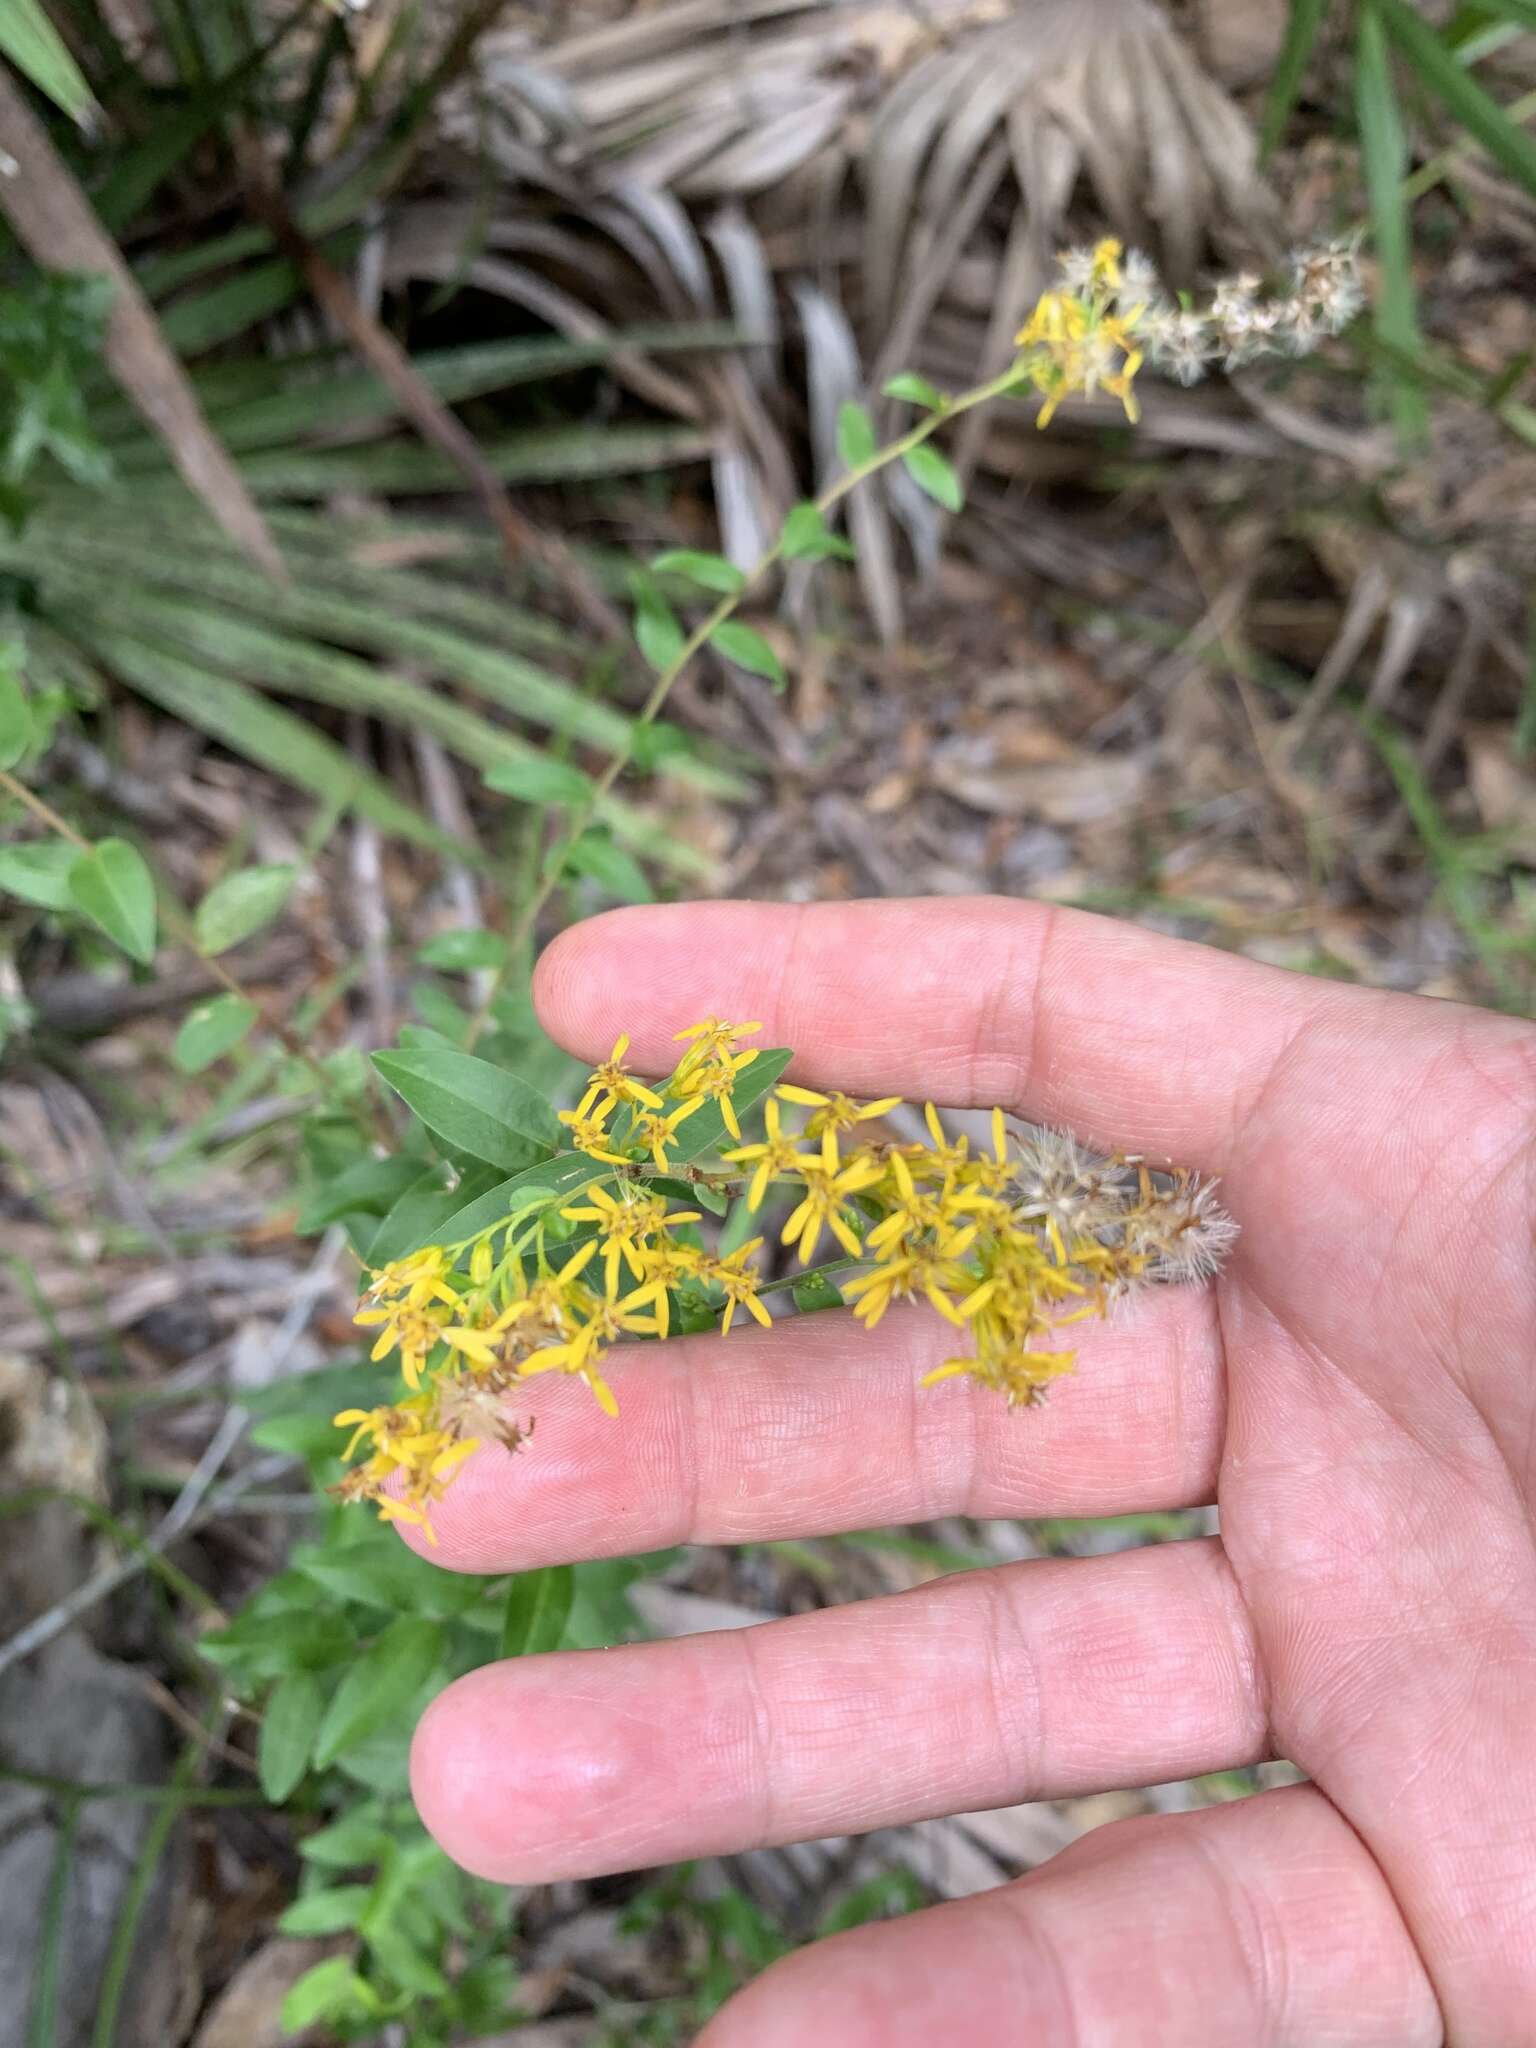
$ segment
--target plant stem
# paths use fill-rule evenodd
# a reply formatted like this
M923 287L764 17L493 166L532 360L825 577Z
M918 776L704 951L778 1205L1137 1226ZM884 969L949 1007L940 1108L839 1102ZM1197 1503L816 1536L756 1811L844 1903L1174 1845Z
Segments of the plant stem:
M715 633L759 587L784 556L782 533L748 570L739 589L723 597L688 635L674 658L661 669L624 743L613 755L579 803L572 806L566 827L549 852L540 881L526 902L509 936L507 961L498 967L473 1017L465 1039L465 1049L472 1051L486 1028L506 978L509 963L534 932L538 918L562 876L569 853L633 757L636 734L656 721L678 679ZM1000 375L956 397L838 479L814 501L823 516L860 484L923 444L952 419L1006 394L1021 382L1017 361Z

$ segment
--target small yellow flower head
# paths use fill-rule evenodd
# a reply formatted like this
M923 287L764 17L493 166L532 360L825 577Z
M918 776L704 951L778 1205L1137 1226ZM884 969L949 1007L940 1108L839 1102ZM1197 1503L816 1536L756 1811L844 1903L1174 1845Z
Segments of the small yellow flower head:
M740 1074L757 1056L755 1049L723 1057L718 1062L708 1058L690 1067L680 1067L671 1084L674 1091L683 1098L705 1098L718 1103L727 1132L739 1142L742 1134L733 1099L733 1091Z
M698 1270L700 1277L723 1290L727 1298L721 1324L722 1334L729 1332L737 1307L744 1307L763 1328L771 1327L771 1319L767 1309L757 1296L762 1277L751 1262L764 1240L760 1237L748 1241L727 1257L702 1260Z
M827 1129L840 1134L855 1128L859 1123L879 1119L902 1105L902 1097L888 1097L861 1104L840 1091L824 1094L792 1084L782 1084L776 1092L782 1101L812 1108L813 1113L807 1121L804 1136L818 1141Z
M751 1165L754 1169L747 1193L749 1209L754 1213L762 1204L773 1181L797 1175L804 1166L816 1166L816 1157L799 1153L799 1137L783 1132L778 1101L770 1099L764 1110L766 1141L745 1145L721 1155L727 1164Z
M629 1049L630 1039L625 1033L616 1041L609 1059L590 1072L588 1093L597 1089L610 1098L609 1107L619 1103L637 1104L659 1111L663 1106L661 1097L630 1075L623 1063Z
M617 1105L617 1098L611 1095L600 1101L600 1088L590 1084L576 1110L558 1112L558 1120L568 1128L572 1146L592 1157L616 1165L628 1165L626 1156L613 1150L613 1140L605 1127Z
M669 1167L668 1148L676 1144L680 1126L690 1116L704 1106L704 1098L698 1094L683 1101L669 1111L660 1110L639 1115L633 1128L633 1138L638 1145L648 1152L658 1172L666 1172Z

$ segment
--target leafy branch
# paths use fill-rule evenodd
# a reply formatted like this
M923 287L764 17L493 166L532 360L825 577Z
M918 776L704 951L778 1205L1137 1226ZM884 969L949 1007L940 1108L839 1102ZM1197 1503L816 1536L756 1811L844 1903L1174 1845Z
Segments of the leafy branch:
M930 406L928 415L885 447L863 449L874 438L866 416L858 407L845 407L840 439L847 468L819 497L794 508L777 538L747 571L739 571L719 557L661 557L661 565L692 563L728 586L713 607L660 663L657 676L628 736L598 775L570 800L565 828L546 858L539 881L524 904L510 936L507 955L490 980L465 1037L466 1048L472 1050L489 1024L512 961L533 933L539 917L566 871L596 810L633 760L640 735L655 724L680 677L706 645L719 641L746 599L754 595L783 560L818 560L851 552L826 526L826 516L859 485L896 462L919 456L908 465L916 481L950 510L958 509L961 488L950 466L925 446L946 423L1014 390L1028 378L1017 358L1005 372L951 399L912 378L897 378L887 393ZM739 628L742 638L722 646L722 653L775 677L777 662L759 637ZM646 639L646 607L643 598L637 636ZM671 615L662 608L661 618L671 627Z

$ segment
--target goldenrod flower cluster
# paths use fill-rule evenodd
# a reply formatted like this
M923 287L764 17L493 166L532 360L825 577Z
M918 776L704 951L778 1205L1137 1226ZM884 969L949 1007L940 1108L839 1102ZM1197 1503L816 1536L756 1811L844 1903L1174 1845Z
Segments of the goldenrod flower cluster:
M1267 291L1261 277L1245 273L1220 282L1203 305L1168 297L1149 258L1137 251L1127 254L1118 240L1106 239L1091 247L1064 251L1058 259L1062 284L1044 295L1016 339L1022 376L1043 395L1038 425L1047 426L1064 397L1103 390L1120 399L1131 422L1139 416L1133 381L1145 361L1187 385L1199 381L1216 362L1231 371L1267 355L1304 355L1343 329L1364 306L1356 241L1343 239L1298 252L1290 258L1289 276L1279 290Z
M823 1249L857 1320L873 1329L895 1302L926 1302L966 1340L924 1383L964 1374L1003 1394L1011 1407L1035 1404L1075 1360L1057 1336L1143 1280L1200 1278L1216 1269L1235 1232L1205 1183L1122 1159L1095 1162L1059 1134L1011 1137L1001 1110L991 1112L989 1147L947 1133L933 1105L924 1107L924 1137L909 1143L887 1133L899 1097L865 1102L785 1084L765 1103L761 1138L745 1140L732 1094L758 1054L740 1043L762 1027L710 1018L677 1035L686 1048L671 1076L654 1088L628 1072L626 1037L591 1074L576 1109L561 1114L574 1150L603 1167L575 1198L546 1197L459 1246L430 1246L374 1272L356 1320L375 1333L374 1360L398 1352L408 1396L397 1404L342 1412L350 1458L367 1448L338 1491L431 1532L430 1511L465 1456L487 1439L516 1448L526 1435L508 1416L515 1388L552 1370L583 1379L607 1414L619 1412L604 1370L613 1348L627 1338L667 1337L680 1304L717 1313L726 1333L741 1310L767 1327L758 1235L723 1253L702 1237L703 1210L671 1206L676 1183L739 1197L752 1215L777 1202L780 1244L809 1268ZM708 1101L734 1143L706 1162L677 1162L678 1134Z

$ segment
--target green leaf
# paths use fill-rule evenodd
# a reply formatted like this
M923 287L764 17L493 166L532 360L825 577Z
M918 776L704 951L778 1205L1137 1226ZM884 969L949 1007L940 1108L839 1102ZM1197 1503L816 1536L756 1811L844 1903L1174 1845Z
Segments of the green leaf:
M72 844L62 840L46 840L0 847L0 890L35 906L54 911L68 910L72 904L68 878L80 854Z
M215 884L199 905L195 914L195 928L198 945L206 954L217 955L248 938L279 915L288 902L298 875L297 867L287 863L256 866L231 874Z
M279 1681L264 1708L258 1745L258 1764L262 1790L275 1805L283 1802L299 1784L307 1770L313 1743L324 1709L324 1694L318 1681L309 1672L296 1671Z
M355 1632L343 1617L315 1612L292 1611L275 1614L256 1614L238 1618L228 1629L199 1638L199 1653L214 1664L231 1668L250 1681L283 1677L296 1670L322 1670L350 1656L356 1644Z
M495 1180L495 1169L479 1168L450 1187L447 1183L447 1167L433 1167L420 1174L404 1191L371 1234L361 1234L365 1263L376 1267L440 1241L444 1220L452 1218L462 1206Z
M1261 161L1269 159L1279 142L1297 102L1304 73L1309 62L1331 0L1290 0L1289 14L1284 41L1266 99L1260 138Z
M730 660L750 672L767 678L777 687L782 687L785 681L783 667L773 649L760 633L734 619L724 621L712 629L709 636L711 643Z
M189 1013L179 1030L172 1049L172 1060L180 1071L190 1074L202 1072L241 1043L260 1015L256 1004L231 992L223 994L197 1006Z
M873 424L866 409L852 401L845 401L839 408L837 427L837 445L842 461L848 470L857 469L874 458L878 445Z
M483 1582L445 1572L414 1554L389 1531L383 1531L386 1541L372 1539L322 1551L294 1567L335 1599L372 1606L388 1613L421 1612L444 1619L463 1612L483 1597Z
M345 1216L356 1214L382 1216L421 1172L419 1161L402 1154L385 1159L365 1158L313 1192L302 1209L295 1227L299 1235L313 1235Z
M807 1313L842 1307L844 1303L840 1290L826 1275L812 1272L796 1282L792 1289L793 1300L798 1308Z
M443 1647L443 1630L438 1622L407 1614L397 1620L349 1667L325 1714L315 1746L315 1767L326 1769L345 1751L392 1722L410 1706L437 1666Z
M5 0L0 7L0 51L58 107L76 121L82 121L95 105L87 84L63 40L53 26L39 0Z
M297 1900L280 1916L277 1925L282 1933L291 1936L324 1936L354 1931L362 1918L372 1893L372 1885L354 1884L316 1890Z
M1375 14L1399 49L1421 77L1494 160L1528 192L1536 196L1536 139L1515 123L1418 14L1401 0L1369 0L1368 13ZM1363 17L1361 25L1363 43L1367 20Z
M501 935L480 928L466 929L460 928L443 931L418 949L416 957L420 964L445 971L460 972L499 966L507 959L508 943Z
M909 450L902 458L903 466L918 486L947 510L955 514L962 509L964 498L963 490L958 476L946 458L930 445L923 444Z
M671 574L682 577L705 589L727 595L737 594L745 587L746 579L742 571L720 554L685 550L672 550L656 558L650 566L657 574Z
M512 1172L527 1165L526 1142L554 1147L562 1142L563 1132L549 1104L534 1089L514 1075L470 1054L423 1049L414 1051L373 1054L374 1067L429 1129L458 1149Z
M33 742L33 722L29 702L18 675L8 661L0 657L0 768L11 768L22 758Z
M631 579L635 602L634 631L637 644L647 663L658 672L671 668L681 656L685 643L683 629L665 599L650 580L638 574Z
M91 851L78 855L69 873L68 884L72 904L135 960L148 966L154 959L156 924L154 885L147 866L135 848L122 839L108 838L98 843Z
M883 388L884 395L890 398L913 403L931 411L944 410L949 404L948 398L926 379L913 373L903 373L891 379Z
M372 2014L378 2010L378 1997L345 1956L336 1955L320 1962L300 1977L285 1996L280 2011L280 2023L285 2034L298 2034L317 2024Z
M348 1869L377 1864L392 1839L387 1829L365 1811L345 1810L337 1821L300 1840L297 1845L300 1857L323 1868Z
M645 903L653 900L653 892L641 868L630 854L601 833L586 833L574 842L565 854L565 864L568 869L588 876L624 902Z
M575 1593L574 1569L567 1563L515 1575L508 1586L501 1635L501 1655L507 1658L540 1654L560 1647Z
M780 546L784 558L817 561L833 557L850 561L856 558L855 550L848 541L828 528L820 507L812 502L806 501L795 506L787 516L782 531Z
M569 1153L523 1170L471 1199L439 1225L441 1243L461 1244L492 1228L504 1218L552 1204L555 1199L568 1200L593 1181L612 1172L612 1168L581 1153ZM711 1114L709 1109L695 1114L679 1127L680 1136Z
M1380 276L1379 296L1373 322L1380 342L1413 357L1421 350L1408 211L1403 192L1406 152L1401 117L1392 78L1386 41L1375 0L1369 0L1360 17L1355 70L1357 117ZM1399 438L1405 446L1421 442L1427 433L1428 417L1423 394L1410 374L1392 369L1388 389Z
M524 760L499 763L487 772L484 779L488 788L531 804L582 804L592 796L591 780L576 767L548 757L540 756Z

